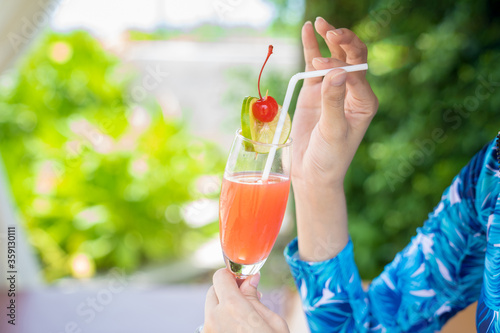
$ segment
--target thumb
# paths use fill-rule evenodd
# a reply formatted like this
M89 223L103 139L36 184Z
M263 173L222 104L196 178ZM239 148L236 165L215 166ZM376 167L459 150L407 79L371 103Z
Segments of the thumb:
M333 69L324 79L322 85L322 110L319 124L322 134L329 137L332 135L339 135L345 137L347 129L347 123L344 112L344 105L346 90L346 80L347 72L342 69Z
M247 300L251 303L254 308L267 323L272 326L273 320L275 320L276 314L260 302L261 294L257 289L260 278L260 273L256 273L258 274L253 275L246 279L240 287L240 290Z
M249 301L260 300L260 293L257 289L260 279L260 273L255 274L249 277L244 281L240 287L240 290L242 293Z

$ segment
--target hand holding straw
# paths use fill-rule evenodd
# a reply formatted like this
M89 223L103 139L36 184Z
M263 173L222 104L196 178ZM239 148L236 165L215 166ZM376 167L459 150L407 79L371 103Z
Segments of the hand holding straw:
M368 65L366 63L362 64L331 68L324 70L301 72L294 75L291 78L288 85L284 101L277 127L272 142L273 146L271 148L268 156L262 178L262 181L267 181L270 173L275 154L277 149L275 145L278 145L281 134L288 111L295 87L298 81L302 79L324 76L334 69L339 68L343 69L347 72L354 72L368 69Z

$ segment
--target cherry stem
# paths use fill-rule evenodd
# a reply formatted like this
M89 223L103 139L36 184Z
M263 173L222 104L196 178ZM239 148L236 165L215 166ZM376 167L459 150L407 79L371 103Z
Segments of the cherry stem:
M258 80L258 90L260 99L262 100L262 96L260 90L260 81L263 70L269 58L272 53L273 49L273 46L271 45L269 45L268 54L264 63L261 69Z

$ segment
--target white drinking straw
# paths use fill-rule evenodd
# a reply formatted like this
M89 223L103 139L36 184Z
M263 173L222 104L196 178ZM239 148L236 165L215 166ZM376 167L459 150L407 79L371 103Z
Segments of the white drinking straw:
M332 70L336 68L344 69L347 72L354 72L368 69L368 65L366 63L362 64L331 68L324 70L301 72L294 75L291 78L288 85L281 113L273 139L272 144L273 144L268 155L262 178L263 181L267 181L269 176L270 172L277 148L276 147L279 141L286 117L296 84L299 80L309 78L324 76Z

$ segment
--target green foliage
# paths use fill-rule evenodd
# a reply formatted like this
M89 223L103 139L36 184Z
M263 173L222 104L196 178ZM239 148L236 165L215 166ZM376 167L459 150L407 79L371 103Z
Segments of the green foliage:
M165 119L159 106L147 99L140 106L130 92L133 87L141 87L133 81L134 76L122 66L117 58L104 51L97 41L84 32L75 32L68 35L48 33L16 71L0 77L0 149L19 210L28 229L30 240L37 250L43 265L46 278L51 280L70 274L77 276L91 275L93 268L104 269L115 266L130 270L147 263L179 259L192 250L192 238L201 241L217 233L217 223L212 223L200 228L190 227L184 220L181 211L187 203L204 198L217 199L218 193L201 193L195 185L200 176L210 174L221 175L225 159L215 145L197 138L187 131L184 124L174 119Z
M408 243L411 237L440 199L441 194L458 172L480 148L494 138L500 128L499 113L500 107L500 25L499 4L491 1L458 0L454 1L422 1L418 2L391 0L367 1L308 1L306 7L306 20L321 15L338 27L352 28L369 47L369 80L380 101L380 107L353 162L346 181L346 193L348 200L350 233L355 244L355 255L363 278L372 278Z
M271 0L269 1L275 5L275 18L270 27L269 32L272 35L280 37L290 37L294 38L300 35L300 31L304 14L306 0Z

